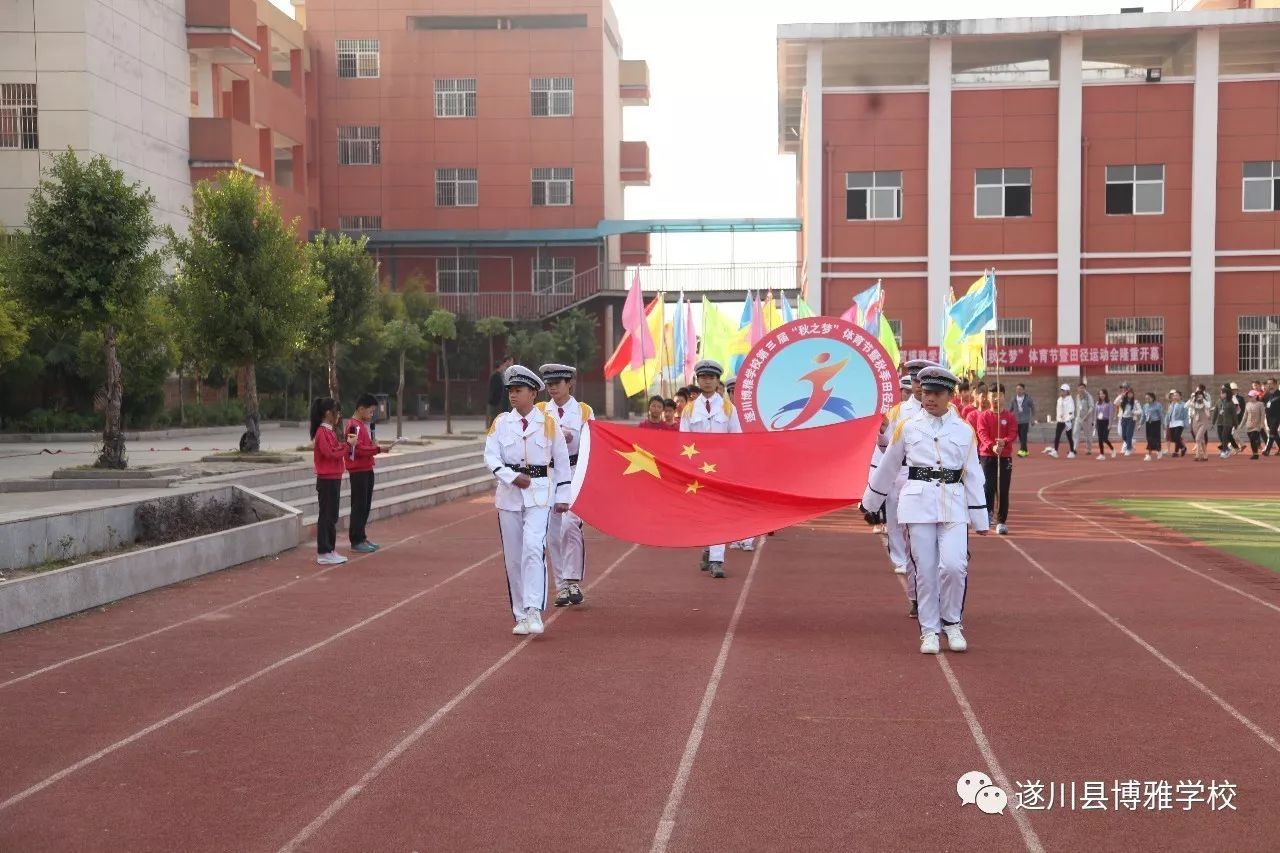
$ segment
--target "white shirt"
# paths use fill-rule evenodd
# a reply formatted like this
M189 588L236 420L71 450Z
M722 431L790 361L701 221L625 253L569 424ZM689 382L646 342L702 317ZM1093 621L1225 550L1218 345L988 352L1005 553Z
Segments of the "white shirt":
M549 412L556 420L560 429L564 431L569 455L573 456L579 453L582 431L585 420L594 420L594 414L590 407L585 404L580 403L570 396L562 406L552 401L536 404L545 412Z
M914 396L910 397L891 408L885 417L886 422L877 439L877 446L873 451L870 467L872 472L876 469L899 423L912 418L923 412L922 404ZM905 472L901 475L905 477Z
M1060 395L1057 401L1056 418L1058 423L1065 423L1069 424L1073 422L1075 417L1075 402L1069 395L1064 397Z
M571 479L568 450L564 435L553 417L535 407L524 417L514 410L500 414L495 420L486 440L484 455L486 465L498 480L495 496L495 504L499 510L517 511L527 507L546 507L558 503L568 503ZM513 469L518 466L547 466L555 468L550 473L552 477L531 478L531 485L523 490L512 484L520 473ZM521 426L523 417L528 426Z
M941 418L923 412L900 423L877 469L873 472L862 501L864 508L874 512L883 505L904 462L910 467L939 468L963 471L962 482L956 483L907 479L900 487L897 508L897 519L903 523L971 523L976 530L987 530L989 525L984 488L985 480L978 458L976 434L953 410L948 410Z
M726 401L717 393L709 397L701 395L687 405L680 419L680 431L698 433L741 433L742 429L736 409L732 404L728 404L728 413L726 413Z

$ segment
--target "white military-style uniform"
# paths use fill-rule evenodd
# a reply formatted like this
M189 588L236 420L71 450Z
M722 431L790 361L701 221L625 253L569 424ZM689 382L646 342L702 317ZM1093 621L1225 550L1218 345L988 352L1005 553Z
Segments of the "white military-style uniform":
M703 394L688 403L681 415L679 425L680 432L725 434L730 433L741 433L742 429L736 408L732 403L718 393L714 393L709 397ZM708 557L711 563L724 563L726 544L710 545Z
M571 479L568 446L555 418L535 406L524 416L514 410L502 413L494 421L487 436L484 454L486 464L498 480L495 497L499 518L512 612L518 623L529 608L534 608L540 613L546 607L547 589L545 550L549 520L557 503L568 503ZM523 490L513 484L518 475L531 471L540 475L530 475L531 485Z
M571 581L580 583L585 577L585 545L582 520L570 510L562 514L552 512L548 531L547 549L557 591ZM555 479L572 481L584 425L595 417L590 405L578 402L571 395L564 405L560 406L553 401L537 404L538 408L554 417L566 441L569 458L567 473L562 476L560 471L555 471Z
M952 408L939 418L922 411L912 419L900 421L864 494L862 505L874 513L889 498L900 470L905 466L909 476L899 490L896 519L907 527L910 550L915 561L918 614L922 636L937 635L943 626L960 625L965 597L968 555L967 530L969 523L981 532L988 529L983 473L979 463L975 432Z
M897 503L902 485L907 481L907 466L901 466L885 504L885 525L889 557L896 573L907 575L908 600L915 600L915 577L905 528L897 517ZM910 419L923 411L921 403L912 395L895 406L886 414L886 424L879 436L876 448L873 452L870 469L872 475L876 471L892 436L900 423Z

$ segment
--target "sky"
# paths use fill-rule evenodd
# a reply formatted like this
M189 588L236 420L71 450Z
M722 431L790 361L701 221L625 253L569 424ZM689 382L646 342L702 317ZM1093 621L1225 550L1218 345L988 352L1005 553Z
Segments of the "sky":
M776 125L777 115L776 27L783 23L945 19L1025 16L1032 6L1037 16L1117 13L1121 7L1144 6L1148 12L1169 11L1177 0L1035 0L1033 5L1024 0L892 0L612 0L618 18L624 58L646 59L650 73L650 106L624 108L624 137L649 143L651 185L626 189L626 218L795 217L796 167L794 155L778 153ZM796 260L795 234L653 236L651 246L652 264L716 263ZM271 0L287 10L289 0Z

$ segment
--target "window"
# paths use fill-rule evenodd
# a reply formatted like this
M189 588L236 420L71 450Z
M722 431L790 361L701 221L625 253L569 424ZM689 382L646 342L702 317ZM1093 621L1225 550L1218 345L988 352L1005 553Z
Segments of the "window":
M1280 315L1255 315L1238 317L1239 367L1240 372L1280 371Z
M475 78L457 78L435 80L435 109L437 118L476 117L476 94L477 90Z
M38 130L38 109L35 84L15 83L0 84L0 149L25 150L35 150L39 149Z
M986 343L989 353L996 347L1001 349L1011 347L1029 348L1031 344L1031 335L1032 323L1031 318L998 318L998 331L986 331ZM1006 374L1028 374L1032 371L1029 366L1013 367L1000 366L1000 372Z
M1280 161L1263 161L1259 162L1244 162L1243 167L1243 210L1247 212L1266 212L1280 210Z
M478 205L478 185L477 168L438 168L436 172L436 207L474 206Z
M976 218L1031 217L1031 168L1005 168L1001 169L975 169L974 214Z
M347 215L338 217L338 228L342 231L376 231L382 229L382 219L380 215Z
M338 159L340 165L380 165L380 126L348 126L338 128Z
M902 219L902 171L886 172L846 172L846 215L848 220L891 220Z
M1107 318L1105 322L1106 334L1105 342L1109 345L1164 344L1164 317L1123 317L1121 318ZM1120 365L1112 364L1107 367L1107 373L1116 374L1143 373L1162 373L1164 368L1163 362L1156 363Z
M899 348L901 348L903 339L902 334L902 321L887 318L891 332Z
M478 259L474 257L442 257L437 261L437 291L441 293L476 293L479 289L479 272Z
M378 78L380 74L379 39L338 39L337 44L337 76L344 79L367 78Z
M559 77L557 78L533 78L530 83L531 103L531 114L536 117L572 116L573 112L573 77Z
M534 261L533 276L533 288L535 293L542 294L568 294L573 292L573 281L575 273L575 259L571 257L550 258L539 257Z
M573 188L573 168L534 168L532 172L532 205L537 206L568 206L572 204Z
M292 188L294 176L294 160L292 147L274 149L273 161L274 165L274 181L278 186Z
M1155 215L1163 213L1164 195L1164 165L1159 165L1106 166L1106 191L1105 202L1107 215Z

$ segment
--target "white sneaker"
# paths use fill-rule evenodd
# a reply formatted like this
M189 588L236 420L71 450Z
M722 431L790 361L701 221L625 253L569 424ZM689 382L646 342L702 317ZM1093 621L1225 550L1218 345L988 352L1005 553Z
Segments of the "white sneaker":
M526 608L526 618L528 625L528 633L535 635L542 634L545 629L541 614L535 607Z
M1076 457L1076 453L1074 452L1069 452L1067 456L1068 459L1075 459Z
M1059 455L1057 450L1050 448L1045 451L1052 458L1058 458Z
M347 562L348 558L335 552L330 552L326 554L318 556L316 563L322 565L339 565Z
M997 535L1008 535L1008 526L1002 523L996 525L996 529L995 531Z
M512 632L515 635L528 635L530 632L530 626L527 618L522 618L514 625Z
M1111 459L1114 459L1113 460L1117 458L1117 451L1113 449L1112 448L1111 455Z
M754 552L754 545L755 539L750 539L752 540L747 540L740 544L741 550L745 552Z
M1042 449L1042 454L1049 454L1054 453L1053 448L1049 447L1046 447Z
M1123 450L1123 455L1127 457L1131 455L1132 453L1131 449L1127 448L1125 448L1124 452Z
M1156 459L1158 460L1162 459L1165 454L1163 451L1156 453Z
M740 542L736 541L732 541L728 546L730 550L741 550L742 546Z
M947 636L949 650L953 652L964 652L967 648L967 643L962 632L962 627L959 623L952 625L944 625L943 630Z
M900 575L907 575L907 566L894 566L894 573Z
M1104 461L1106 460L1106 456L1101 453L1100 452L1096 458L1099 461Z
M920 652L923 654L930 654L935 655L940 653L940 639L938 633L928 633L922 635L921 639Z
M1150 453L1147 453L1144 457L1144 462L1148 462L1152 461L1152 457Z

